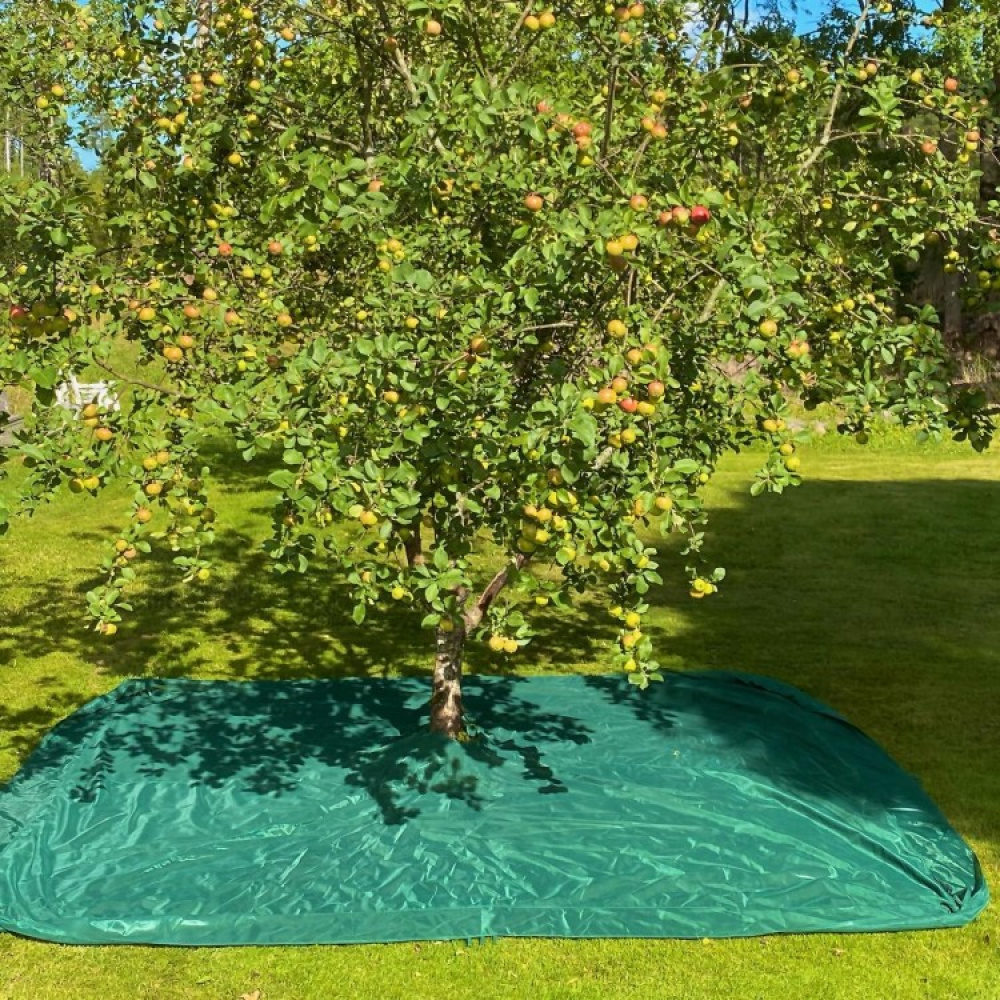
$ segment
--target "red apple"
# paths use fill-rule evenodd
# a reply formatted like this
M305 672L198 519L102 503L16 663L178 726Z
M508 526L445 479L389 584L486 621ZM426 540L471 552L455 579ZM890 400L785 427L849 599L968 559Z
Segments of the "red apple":
M9 318L14 325L19 325L25 322L29 315L29 310L22 305L10 305L9 312Z
M696 205L692 207L690 215L692 224L699 226L705 224L710 220L711 216L710 210L706 206L700 205Z
M587 122L578 122L573 128L573 135L578 139L585 136L590 136L592 133L592 126Z
M626 413L634 413L638 407L638 401L631 397L623 398L619 403L619 407Z

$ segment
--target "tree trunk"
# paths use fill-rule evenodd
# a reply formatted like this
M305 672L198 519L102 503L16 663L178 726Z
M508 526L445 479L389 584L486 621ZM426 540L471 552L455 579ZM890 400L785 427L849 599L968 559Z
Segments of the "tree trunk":
M462 673L462 659L466 634L464 622L459 620L451 632L439 628L436 635L436 655L430 711L431 718L430 727L432 731L440 732L451 738L458 738L464 731L464 720L461 687Z

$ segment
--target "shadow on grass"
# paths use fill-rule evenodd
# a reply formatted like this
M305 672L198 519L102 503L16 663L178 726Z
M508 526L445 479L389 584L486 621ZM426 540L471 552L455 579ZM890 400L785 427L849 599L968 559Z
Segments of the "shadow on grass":
M663 554L664 587L654 596L650 627L662 659L672 666L735 669L766 674L798 686L843 712L917 774L962 830L993 841L1000 839L1000 783L993 765L1000 742L1000 605L996 572L1000 519L1000 486L985 481L811 482L782 498L730 496L712 517L707 559L730 570L721 595L696 603L685 598L680 557L666 547ZM117 676L226 676L252 680L426 675L431 641L416 615L396 607L372 614L362 629L350 624L350 602L342 579L317 570L302 577L274 577L252 538L230 530L221 533L216 557L236 572L195 590L170 585L141 599L122 636L111 644L80 631L81 589L42 582L15 619L0 625L0 669L16 656L41 657L57 649ZM474 652L473 670L538 672L594 662L605 655L613 629L596 601L574 618L547 616L534 646L512 663ZM39 690L39 718L0 718L5 727L24 731L19 751L69 705L47 703ZM498 707L470 702L469 709L485 729L498 724ZM540 757L524 767L544 787L559 788ZM530 719L512 703L507 713L510 728L531 727ZM564 719L538 740L572 738ZM157 557L147 572L168 574L167 557ZM652 713L651 702L634 699L637 713ZM384 700L369 707L374 712L398 711ZM616 682L606 682L608 698L618 698ZM765 753L756 766L772 766Z

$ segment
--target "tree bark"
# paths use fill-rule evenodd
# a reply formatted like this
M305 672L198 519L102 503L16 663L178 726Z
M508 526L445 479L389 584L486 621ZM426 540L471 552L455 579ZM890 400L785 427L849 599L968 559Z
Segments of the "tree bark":
M464 716L462 698L462 662L466 633L464 621L460 619L451 631L445 631L439 627L436 636L436 655L430 709L430 729L452 738L458 738L464 732Z

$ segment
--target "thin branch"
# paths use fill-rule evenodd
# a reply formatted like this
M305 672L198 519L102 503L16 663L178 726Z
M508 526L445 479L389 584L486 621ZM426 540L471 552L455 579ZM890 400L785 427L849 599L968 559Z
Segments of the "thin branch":
M613 57L609 70L607 87L608 91L605 109L604 132L601 147L601 157L606 160L609 152L614 111L614 105L617 86L618 65L617 57Z
M836 114L844 88L843 82L839 79L835 86L822 135L819 142L803 162L799 169L799 176L803 175L816 163L823 151L830 143ZM855 23L852 34L844 50L843 57L845 62L851 54L860 37L868 18L870 10L870 0L863 0L862 9Z
M530 52L540 37L536 34L530 38L527 45L522 49L511 63L506 74L501 81L499 86L502 88L511 80L516 70L520 68L520 64Z
M109 365L97 358L93 358L93 363L113 376L117 380L129 385L145 388L162 394L184 399L192 398L187 394L167 387L131 377L126 376L118 372Z
M714 286L697 321L700 324L706 323L713 313L718 300L727 284L725 277L720 277Z
M529 0L521 13L517 22L510 35L508 44L513 45L527 17L531 14L535 0Z

